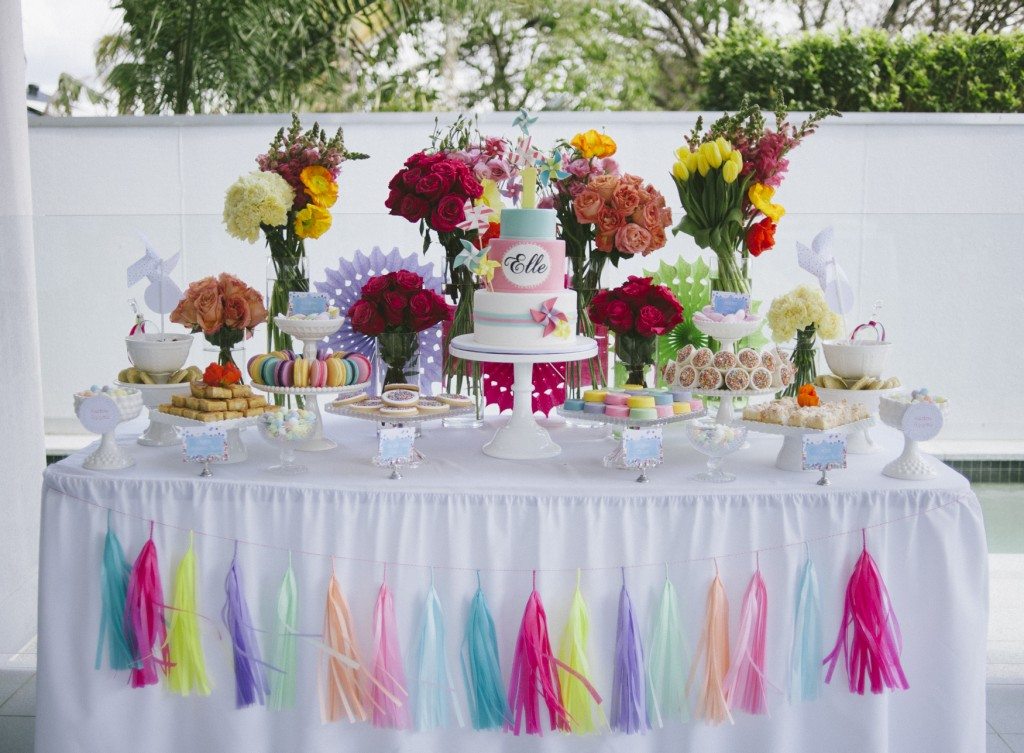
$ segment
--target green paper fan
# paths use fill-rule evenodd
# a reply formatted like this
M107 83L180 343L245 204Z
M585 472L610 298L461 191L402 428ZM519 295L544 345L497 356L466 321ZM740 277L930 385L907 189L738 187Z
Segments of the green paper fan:
M684 308L684 321L665 335L658 338L657 353L659 377L657 382L661 385L660 367L668 361L675 358L676 352L687 344L692 344L697 348L708 344L708 337L696 329L692 323L692 313L709 304L711 291L710 268L701 256L692 263L687 262L681 255L673 266L661 260L657 270L643 270L643 275L651 277L656 284L664 285L670 289Z

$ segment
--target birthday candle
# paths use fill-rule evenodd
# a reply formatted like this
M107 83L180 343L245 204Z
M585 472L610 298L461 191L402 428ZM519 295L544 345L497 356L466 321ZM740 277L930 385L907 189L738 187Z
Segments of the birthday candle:
M522 208L536 208L536 185L538 170L533 166L524 168L521 172L523 183L523 190L521 204Z

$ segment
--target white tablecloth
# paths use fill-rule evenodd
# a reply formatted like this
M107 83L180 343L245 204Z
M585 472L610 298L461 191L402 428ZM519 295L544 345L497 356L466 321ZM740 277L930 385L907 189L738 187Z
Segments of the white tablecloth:
M965 479L943 466L936 480L919 484L883 478L879 469L897 453L899 436L882 426L874 430L885 452L850 458L851 469L832 473L832 487L817 487L814 474L776 471L772 461L782 438L751 435L751 447L727 461L741 479L721 487L688 480L703 464L678 428L666 430L666 463L652 471L649 485L634 483L636 473L602 468L601 459L612 445L570 427L553 430L564 454L538 462L498 461L479 452L492 430L428 430L417 444L429 461L397 482L367 462L375 447L372 424L328 417L327 433L341 444L337 451L300 455L311 473L288 480L264 472L275 452L250 430L248 463L216 467L213 479L200 479L175 448L131 447L138 465L120 473L82 471L83 452L47 470L44 489L41 548L37 752L94 751L108 753L390 751L595 750L728 752L821 750L828 753L982 751L985 739L986 548L981 513ZM791 706L782 691L770 692L770 718L735 714L735 725L677 724L639 736L574 737L548 733L541 739L455 729L423 733L381 731L364 724L321 724L315 684L316 648L299 644L297 705L293 711L235 710L230 648L205 619L203 639L214 691L208 698L174 696L161 687L131 690L123 673L92 669L99 612L100 560L109 507L117 510L110 520L132 561L153 520L166 594L192 528L197 532L201 612L217 623L236 537L249 605L260 628L273 628L273 602L292 548L303 633L320 632L332 553L366 655L370 650L372 607L387 559L407 668L412 666L419 620L432 566L447 618L450 663L463 701L457 655L478 567L495 618L506 679L532 568L541 568L538 581L556 648L579 567L591 613L593 682L609 697L621 564L629 586L643 630L648 631L667 564L679 595L691 653L697 637L716 558L729 598L734 641L740 605L758 550L769 597L767 671L774 685L786 689L797 573L808 547L820 577L826 647L835 641L846 583L861 549L861 528L868 525L868 545L887 583L905 638L903 662L910 691L863 697L849 694L843 669L818 702Z

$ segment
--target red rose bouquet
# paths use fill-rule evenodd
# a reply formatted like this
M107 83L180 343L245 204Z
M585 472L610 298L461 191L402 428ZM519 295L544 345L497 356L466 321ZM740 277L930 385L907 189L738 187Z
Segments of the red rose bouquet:
M616 333L616 353L627 369L629 384L645 384L644 371L655 362L655 336L666 334L682 322L683 308L667 286L653 284L652 278L631 276L618 288L597 292L589 307L590 318L596 324L604 325Z
M378 355L387 368L383 385L401 382L418 382L418 372L410 374L410 365L415 359L418 349L418 333L448 319L449 313L448 305L438 293L425 288L422 276L407 270L400 271L371 277L363 286L360 298L347 312L353 328L360 333L377 338Z
M218 362L222 365L232 364L231 349L244 338L251 337L255 327L267 320L267 312L261 294L238 278L223 272L219 277L207 277L190 284L176 307L170 315L170 321L184 325L194 333L201 331L209 342L219 348Z

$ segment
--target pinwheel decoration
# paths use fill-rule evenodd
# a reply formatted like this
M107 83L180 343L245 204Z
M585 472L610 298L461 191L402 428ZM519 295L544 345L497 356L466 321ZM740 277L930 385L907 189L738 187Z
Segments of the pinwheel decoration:
M457 268L465 266L472 272L479 266L480 260L486 256L487 252L487 248L479 248L469 240L461 239L463 250L457 254L452 264L453 268Z
M144 255L127 268L127 285L131 288L144 278L149 282L143 294L143 300L149 309L160 315L161 332L164 332L164 316L172 312L182 297L182 290L169 276L179 262L180 253L176 253L165 259L156 252L146 238L140 235L145 248ZM136 310L136 325L132 330L133 335L136 331L145 332L145 321L140 313Z
M796 243L799 266L816 277L824 293L829 307L841 314L849 313L853 308L855 298L853 289L845 272L836 259L831 249L834 228L828 227L821 231L814 237L810 248L799 242Z
M485 231L489 226L491 216L495 214L495 210L486 204L475 205L471 199L467 199L464 207L465 219L457 224L458 228L465 231Z
M342 312L347 311L360 297L363 286L370 277L400 270L408 270L419 274L424 280L424 287L440 293L444 281L435 274L433 263L421 263L422 257L415 253L403 257L397 247L385 255L379 247L374 247L369 255L357 250L351 261L341 258L337 269L325 269L325 280L312 283L316 291L327 295ZM433 383L440 382L443 356L440 325L420 333L421 388L431 391ZM375 347L374 338L356 332L346 317L340 329L327 339L327 345L335 351L357 352L373 360Z
M554 333L558 337L564 339L569 335L568 324L568 316L554 307L558 299L553 297L541 303L539 309L530 309L530 314L534 321L544 326L543 338Z
M538 183L545 187L549 186L552 180L559 181L567 179L570 175L570 173L562 169L563 153L560 149L552 156L546 159L542 159L537 162L538 172Z
M513 121L513 125L519 128L524 134L529 135L529 128L538 121L538 117L530 117L529 112L524 108L520 108L519 113Z

